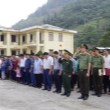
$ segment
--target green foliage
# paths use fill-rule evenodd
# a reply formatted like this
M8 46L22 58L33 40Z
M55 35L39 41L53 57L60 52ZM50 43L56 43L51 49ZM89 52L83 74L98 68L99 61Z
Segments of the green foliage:
M16 29L23 28L31 26L38 24L49 24L65 28L69 29L73 29L78 31L78 33L75 37L75 46L77 46L81 43L86 43L92 47L102 45L100 44L104 44L101 42L106 42L104 41L108 40L101 36L105 36L108 32L109 27L110 29L110 0L48 0L48 3L42 7L34 13L29 16L28 19L24 20L21 21L14 26L12 26Z
M38 55L42 55L43 53L41 50L37 52Z
M106 35L102 36L102 37L99 42L99 46L106 47L110 47L110 33L109 31Z
M42 7L41 7L33 13L30 15L29 16L27 19L19 21L19 22L12 26L14 29L20 29L32 26L37 25L43 24L43 20L49 16L51 16L56 13L59 13L65 5L66 5L71 2L75 1L77 0L48 0L47 4L46 4Z

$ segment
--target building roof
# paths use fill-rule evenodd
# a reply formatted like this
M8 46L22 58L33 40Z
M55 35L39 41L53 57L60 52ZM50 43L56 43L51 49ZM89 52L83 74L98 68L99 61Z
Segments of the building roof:
M66 29L55 26L47 24L43 24L45 25L38 25L26 28L19 30L15 30L11 28L5 28L7 27L0 26L0 31L5 31L18 32L22 32L34 29L42 29L51 30L63 32L76 33L77 33L77 31L71 30Z
M30 30L33 29L45 29L49 30L60 31L73 33L77 33L77 31L71 30L66 29L55 26L47 24L43 24L45 25L35 26L34 26L20 30L21 32L24 31Z
M13 30L15 29L5 27L0 25L0 31L8 31L15 32L19 32L19 30Z

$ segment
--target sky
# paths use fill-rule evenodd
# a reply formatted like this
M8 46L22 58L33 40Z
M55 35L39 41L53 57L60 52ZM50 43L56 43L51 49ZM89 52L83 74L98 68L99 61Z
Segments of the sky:
M0 24L1 26L10 27L22 19L26 19L28 16L29 15L34 12L40 7L44 5L47 1L48 0L0 0Z

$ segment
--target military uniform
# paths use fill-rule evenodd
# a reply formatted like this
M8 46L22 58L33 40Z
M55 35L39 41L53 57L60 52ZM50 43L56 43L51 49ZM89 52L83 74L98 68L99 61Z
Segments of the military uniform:
M80 90L83 98L84 97L88 97L89 95L89 77L87 76L88 68L88 64L89 64L91 60L91 56L87 53L83 54L84 53L80 53L78 56L79 62L79 80Z
M91 60L91 62L93 69L93 78L95 93L96 95L100 96L102 92L102 86L103 80L102 82L103 76L103 75L102 73L101 75L99 70L103 69L104 60L102 56L100 55L98 56L93 56Z
M71 60L69 59L63 59L62 61L63 75L63 84L65 93L64 94L68 96L70 95L71 91L71 77L73 64Z

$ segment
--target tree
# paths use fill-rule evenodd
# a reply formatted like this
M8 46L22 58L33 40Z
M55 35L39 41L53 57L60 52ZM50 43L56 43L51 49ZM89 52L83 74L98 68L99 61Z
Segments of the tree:
M38 55L42 55L43 53L41 50L37 52Z
M110 32L108 32L104 37L103 35L99 42L99 46L104 47L110 47Z

